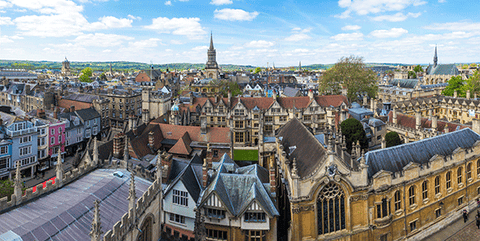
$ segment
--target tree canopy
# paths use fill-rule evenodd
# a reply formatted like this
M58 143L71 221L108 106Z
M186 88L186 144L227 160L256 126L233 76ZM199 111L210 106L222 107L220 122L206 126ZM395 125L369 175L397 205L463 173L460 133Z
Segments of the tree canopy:
M423 72L423 70L422 66L418 65L414 67L414 72L419 73L419 72Z
M416 73L413 71L408 71L408 79L416 79L417 77Z
M228 91L231 91L233 97L234 96L242 94L242 92L237 82L233 81L232 82L226 81L222 81L220 84L220 91L222 94L222 95L226 97L228 95Z
M81 72L81 76L80 74L79 80L82 82L91 82L93 81L89 78L93 75L93 70L91 69L93 68L88 67L84 68Z
M373 70L366 68L362 57L351 56L349 57L343 57L330 69L325 72L320 81L319 88L319 93L332 94L341 94L343 88L347 90L347 97L349 101L356 100L358 93L366 93L371 97L375 97L378 89L376 82L376 75Z
M386 147L390 147L398 145L403 144L397 132L389 132L385 135Z
M347 149L349 153L351 153L352 147L352 143L359 141L362 149L366 149L368 148L368 144L365 131L364 132L363 126L360 121L354 118L349 118L341 123L340 127L341 127L342 134L345 136L346 144Z
M256 67L254 73L257 74L260 72L261 72L261 68L260 67Z

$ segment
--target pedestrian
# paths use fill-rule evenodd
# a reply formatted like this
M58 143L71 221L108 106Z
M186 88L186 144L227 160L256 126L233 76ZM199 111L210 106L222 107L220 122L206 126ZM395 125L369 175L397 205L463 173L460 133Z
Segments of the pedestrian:
M476 218L476 224L478 229L480 229L480 213L477 213Z
M466 223L468 219L468 214L466 209L464 209L463 212L464 223Z

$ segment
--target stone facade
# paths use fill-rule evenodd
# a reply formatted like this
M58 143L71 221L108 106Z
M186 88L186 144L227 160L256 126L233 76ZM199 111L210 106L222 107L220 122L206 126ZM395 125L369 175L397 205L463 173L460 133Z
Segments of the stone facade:
M142 121L147 124L151 119L155 119L163 115L167 114L171 107L171 93L167 94L160 91L160 90L152 92L151 90L147 89L142 91Z

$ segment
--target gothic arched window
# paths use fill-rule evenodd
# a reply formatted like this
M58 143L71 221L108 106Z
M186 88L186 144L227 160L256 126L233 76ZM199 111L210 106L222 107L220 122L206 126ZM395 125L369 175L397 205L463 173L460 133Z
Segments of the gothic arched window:
M317 202L317 210L318 230L318 234L324 234L333 232L345 229L346 225L345 216L345 196L342 189L334 183L329 183L323 188L319 194Z

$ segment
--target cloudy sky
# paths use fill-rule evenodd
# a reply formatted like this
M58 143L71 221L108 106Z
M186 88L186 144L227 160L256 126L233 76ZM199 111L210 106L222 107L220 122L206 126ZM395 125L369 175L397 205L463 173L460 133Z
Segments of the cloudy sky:
M452 0L245 0L0 0L0 59L17 59L62 61L65 56L71 61L134 61L159 64L179 62L200 63L206 62L206 52L212 31L217 52L217 61L221 64L248 64L262 66L273 63L278 66L304 65L334 63L341 57L351 55L363 56L366 62L413 63L432 63L434 46L438 45L439 63L479 62L480 50L480 1Z

